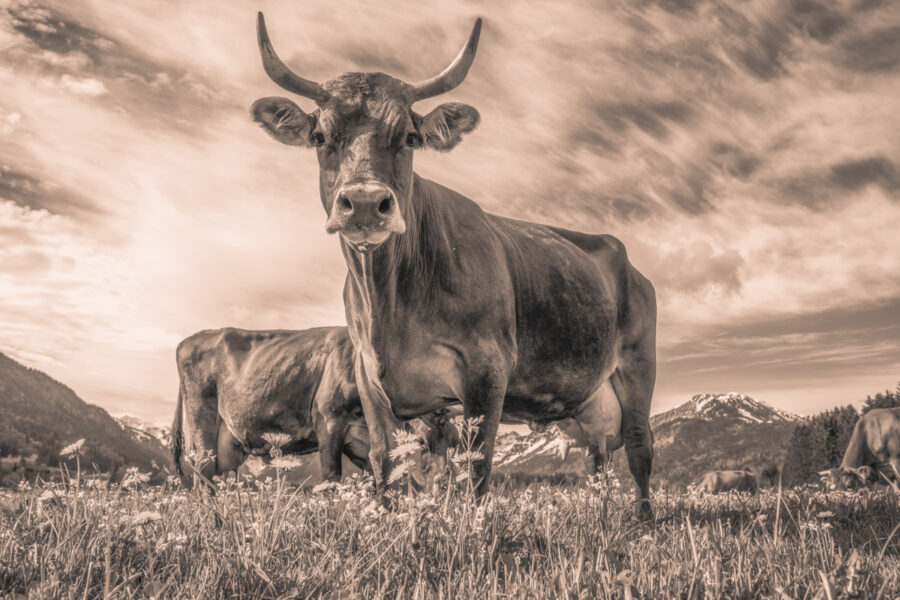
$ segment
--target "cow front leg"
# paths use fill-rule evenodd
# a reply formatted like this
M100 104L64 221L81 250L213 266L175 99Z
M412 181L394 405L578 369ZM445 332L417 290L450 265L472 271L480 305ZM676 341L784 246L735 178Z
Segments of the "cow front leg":
M372 469L376 492L376 496L383 504L387 503L385 495L390 480L391 468L390 452L395 445L394 434L400 424L394 415L389 399L384 391L376 370L374 376L369 372L374 366L368 363L362 353L357 353L355 361L355 376L369 435L369 461Z
M480 497L487 493L489 489L494 445L500 421L506 388L506 376L498 370L481 373L467 384L464 402L464 415L466 419L482 418L474 438L472 449L482 456L472 461L473 482L477 484L475 496Z
M317 428L320 467L322 480L326 482L340 482L342 474L342 464L341 460L344 443L343 434L346 425L338 419L332 418L322 418Z

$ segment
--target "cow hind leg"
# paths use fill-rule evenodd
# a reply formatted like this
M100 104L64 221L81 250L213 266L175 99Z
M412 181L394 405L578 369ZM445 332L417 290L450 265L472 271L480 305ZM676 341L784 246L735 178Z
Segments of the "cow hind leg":
M627 364L619 367L613 374L611 382L622 407L622 432L629 468L636 484L637 515L644 520L653 520L653 515L649 500L649 481L652 469L653 451L653 440L649 422L649 409L655 381L655 361L642 358L634 358Z
M187 467L184 479L195 487L199 484L210 482L216 471L216 455L218 447L217 441L219 425L217 399L203 396L198 389L192 389L187 385L184 390L184 426L183 431L185 447L187 453L185 462Z

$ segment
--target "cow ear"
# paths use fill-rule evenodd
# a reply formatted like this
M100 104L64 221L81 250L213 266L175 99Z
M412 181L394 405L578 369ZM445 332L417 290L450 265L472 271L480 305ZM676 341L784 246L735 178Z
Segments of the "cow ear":
M461 140L462 135L469 133L476 128L480 120L480 115L474 107L460 103L446 103L438 106L422 118L420 130L425 146L441 151L448 151L455 147Z
M316 119L306 113L290 100L280 97L265 97L254 102L251 108L251 114L254 120L276 140L288 145L310 147L310 135Z

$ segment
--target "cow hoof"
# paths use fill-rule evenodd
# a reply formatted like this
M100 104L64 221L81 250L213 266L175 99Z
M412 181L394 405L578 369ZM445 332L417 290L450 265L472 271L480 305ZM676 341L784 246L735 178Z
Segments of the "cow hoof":
M648 522L654 520L654 516L652 508L649 500L645 499L638 501L636 509L637 517L640 521Z

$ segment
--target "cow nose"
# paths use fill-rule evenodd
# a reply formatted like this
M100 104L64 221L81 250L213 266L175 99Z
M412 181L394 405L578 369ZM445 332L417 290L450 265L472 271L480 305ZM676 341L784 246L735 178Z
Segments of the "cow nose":
M383 220L391 215L396 204L392 191L387 187L379 183L358 183L344 186L339 193L337 201L337 209L348 216L353 216L356 225L360 227Z

